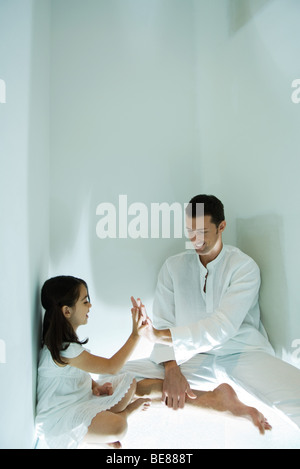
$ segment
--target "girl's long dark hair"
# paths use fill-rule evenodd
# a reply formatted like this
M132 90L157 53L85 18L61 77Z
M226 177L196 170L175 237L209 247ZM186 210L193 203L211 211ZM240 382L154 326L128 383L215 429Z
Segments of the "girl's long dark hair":
M50 279L45 282L42 288L41 295L41 299L42 305L45 310L43 325L43 345L47 346L54 361L62 365L67 364L61 359L60 352L66 350L70 343L84 344L89 340L79 341L78 336L71 325L62 312L62 307L65 306L73 307L79 298L80 292L80 286L84 285L88 291L87 283L84 280L70 276L58 276Z

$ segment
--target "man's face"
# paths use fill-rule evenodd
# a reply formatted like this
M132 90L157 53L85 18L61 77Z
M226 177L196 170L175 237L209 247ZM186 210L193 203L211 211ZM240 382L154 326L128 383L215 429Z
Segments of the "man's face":
M186 218L186 226L188 235L198 255L202 256L212 254L222 246L222 232L224 231L226 224L225 220L221 222L218 229L215 224L211 222L211 216L209 215L202 216L193 218L188 216Z

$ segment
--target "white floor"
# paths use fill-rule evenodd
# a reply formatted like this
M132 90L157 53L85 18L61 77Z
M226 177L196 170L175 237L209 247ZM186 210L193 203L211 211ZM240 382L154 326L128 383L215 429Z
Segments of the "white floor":
M264 436L260 435L257 429L247 420L232 417L219 413L204 410L198 411L186 409L182 411L174 411L163 406L156 407L154 406L147 411L134 414L129 420L129 430L122 444L124 449L169 449L188 448L197 449L212 448L237 449L241 448L274 449L300 449L300 430L284 416L264 404L242 389L231 383L241 400L248 405L256 407L265 415L272 427L271 431L266 432ZM138 348L131 359L141 358L149 355L152 346L144 342ZM115 328L111 336L121 344L126 332L120 328L118 332ZM116 345L111 344L111 353L117 349ZM91 348L97 347L94 343Z
M300 430L285 417L254 398L242 390L235 388L241 400L249 405L257 407L266 417L273 428L264 435L260 435L258 430L248 420L206 410L195 410L190 408L178 411L174 411L162 405L151 406L149 410L137 412L130 417L128 433L122 443L123 449L203 449L300 449ZM37 445L37 449L48 449L41 440Z
M163 406L154 406L145 412L138 412L130 417L128 433L122 443L123 449L300 449L300 430L284 416L262 403L252 396L234 385L235 390L242 401L247 404L258 408L265 416L273 428L262 436L250 421L245 419L228 416L224 414L205 410L195 410L185 409L181 411L174 411ZM107 337L114 337L114 342L107 341L104 348L109 356L115 352L124 341L127 332L125 327L114 328L112 332L108 331ZM150 348L144 342L135 352L132 359L141 358L150 354ZM88 346L94 354L102 354L102 349L97 350L97 343L91 340ZM45 449L43 442L37 443L37 449Z
M152 410L146 415L137 414L132 417L127 435L122 443L123 449L178 449L182 450L191 449L300 449L300 432L280 419L272 419L273 429L262 437L249 422L245 421L238 422L224 416L208 415L207 411L203 413L201 419L188 412L184 415L180 413L172 414L167 410ZM47 449L46 445L42 442L38 442L36 449Z
M206 411L194 412L190 410L179 411L175 412L166 408L153 408L148 411L133 415L130 421L128 433L123 443L123 448L178 449L252 449L300 449L300 431L288 422L269 409L263 409L273 428L264 435L260 435L258 431L249 421Z
M243 392L239 391L239 395L247 404L257 407L266 417L273 428L264 435L260 435L258 430L247 420L205 410L196 411L188 409L181 411L174 411L164 407L154 407L145 412L140 412L132 416L129 421L129 428L128 433L123 442L123 449L145 448L154 449L300 449L300 430L287 420L276 412Z

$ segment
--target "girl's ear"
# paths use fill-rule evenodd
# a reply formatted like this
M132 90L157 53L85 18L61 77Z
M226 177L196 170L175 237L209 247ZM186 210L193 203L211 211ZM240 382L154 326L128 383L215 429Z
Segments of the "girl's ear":
M61 309L63 314L67 319L70 318L71 314L70 310L68 306L63 306Z

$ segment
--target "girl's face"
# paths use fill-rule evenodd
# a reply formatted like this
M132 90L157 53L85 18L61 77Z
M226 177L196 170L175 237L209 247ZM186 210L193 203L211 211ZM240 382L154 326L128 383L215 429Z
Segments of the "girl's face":
M65 316L69 321L75 331L78 327L82 325L87 324L88 318L89 309L93 306L91 305L86 287L81 283L79 298L73 307L69 307L65 306L63 308L63 312Z

